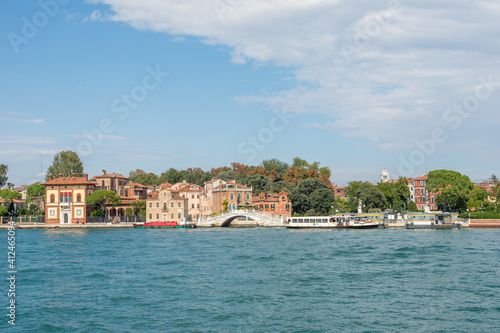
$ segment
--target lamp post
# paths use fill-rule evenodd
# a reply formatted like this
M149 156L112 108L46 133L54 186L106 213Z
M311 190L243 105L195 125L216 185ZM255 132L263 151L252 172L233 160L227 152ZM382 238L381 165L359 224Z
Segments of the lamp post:
M334 215L334 206L331 206L332 210L332 215Z
M481 219L483 219L483 204L481 204Z

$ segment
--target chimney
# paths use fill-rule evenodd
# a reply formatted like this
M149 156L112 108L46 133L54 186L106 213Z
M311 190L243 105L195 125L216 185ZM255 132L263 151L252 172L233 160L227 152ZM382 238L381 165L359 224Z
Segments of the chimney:
M76 177L76 173L72 173L72 176L75 177Z
M87 173L83 173L83 178L86 180L84 181L88 181L88 174Z
M49 177L49 181L53 179L53 178L52 174L49 174L48 177Z
M58 175L60 179L61 178L63 177L63 173L59 173Z
M106 170L103 169L102 172L103 170L103 174L106 174Z

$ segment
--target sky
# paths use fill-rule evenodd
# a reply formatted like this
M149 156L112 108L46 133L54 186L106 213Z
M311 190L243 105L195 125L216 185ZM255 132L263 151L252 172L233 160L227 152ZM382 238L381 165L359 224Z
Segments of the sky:
M0 163L9 165L8 180L18 186L42 179L55 154L63 150L77 151L89 176L100 174L103 169L125 175L137 168L158 174L170 168L200 167L205 170L237 162L258 166L264 159L276 158L289 163L297 156L310 162L318 161L332 170L332 183L343 185L353 180L379 181L381 169L388 169L391 178L420 176L435 169L450 169L467 175L474 181L482 181L499 172L500 76L500 2L493 0L374 1L370 0L141 0L51 0L29 1L4 0L0 6Z

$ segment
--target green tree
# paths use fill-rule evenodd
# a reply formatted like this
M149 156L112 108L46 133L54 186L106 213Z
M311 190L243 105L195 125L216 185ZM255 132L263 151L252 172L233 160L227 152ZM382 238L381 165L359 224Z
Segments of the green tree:
M325 189L329 190L328 186L324 182L318 178L309 178L300 181L289 196L292 202L293 209L295 213L302 214L309 210L314 209L313 203L311 197L314 191L321 189Z
M334 212L335 213L337 213L338 210L338 213L346 213L350 211L350 205L349 200L345 199L346 198L335 197L334 201L332 204Z
M257 195L261 193L262 192L270 192L273 184L272 180L266 176L265 176L257 174L255 175L249 176L246 183L247 185L252 187L252 192Z
M472 192L474 188L474 183L470 180L468 176L462 175L459 172L447 170L435 170L428 173L428 181L426 186L427 190L437 193L436 202L443 211L451 211L464 212L467 208L467 203L471 197Z
M135 215L133 209L129 207L127 208L126 208L125 212L125 216L130 217L134 216Z
M41 184L35 184L30 186L27 189L27 201L32 202L34 198L35 199L38 198L42 200L45 206L45 185Z
M410 201L408 205L408 209L407 207L408 212L418 212L418 208L415 202L411 201Z
M133 202L132 203L132 208L135 215L143 215L142 213L144 210L144 215L146 211L146 201L144 200L138 200Z
M62 173L64 177L68 177L75 173L76 173L76 176L81 177L83 176L83 165L81 160L77 153L69 150L60 152L55 156L51 166L50 165L47 171L46 181L50 180L49 179L49 174L51 174L56 177L57 177L59 173Z
M371 184L367 182L355 185L356 190L350 195L350 204L351 212L357 212L359 203L359 200L361 200L363 207L363 212L367 212L371 209L377 208L383 210L387 207L387 201L384 195L378 187Z
M11 191L11 190L6 189L4 190L0 190L0 198L4 199L7 205L12 203L14 199L19 199L22 197L21 193L15 191Z
M470 199L467 202L467 209L474 211L475 210L480 210L482 206L485 207L489 205L491 203L487 201L488 195L488 194L478 186L474 186L474 187L470 195Z
M14 215L15 211L13 202L15 199L19 199L22 197L21 193L14 191L12 191L7 189L5 190L0 190L0 196L4 201L5 199L6 206L10 215Z
M7 176L8 170L8 166L4 164L0 164L0 188L4 186L7 182L8 178Z
M312 193L310 197L311 201L311 208L318 214L329 214L334 201L334 196L333 192L329 189L325 188L321 188L316 190Z
M138 174L138 175L131 178L129 178L131 182L136 183L138 183L142 185L149 186L156 185L156 186L161 184L160 178L155 174L153 173L147 173L149 174L143 173L145 174Z
M500 194L500 182L495 174L492 174L491 178L490 176L490 180L493 184L491 191L492 189L492 196L495 200L497 202L499 198Z
M286 163L274 158L275 159L263 160L261 164L264 169L269 172L273 170L275 170L280 177L284 174L289 167L290 166Z
M8 208L4 206L0 206L0 216L7 216L8 214Z
M113 206L111 207L115 207L121 203L121 198L112 191L102 190L98 190L93 192L90 196L86 198L86 203L94 206L95 210L99 210L104 214L100 216L105 216L107 212L106 207L107 204Z
M222 202L223 212L227 212L228 210L228 203L227 199L224 199Z
M397 182L394 183L384 182L379 183L377 186L381 191L384 195L387 201L388 206L395 210L399 210L404 204L408 199L410 195L410 191L408 186L408 182L407 178L399 178Z

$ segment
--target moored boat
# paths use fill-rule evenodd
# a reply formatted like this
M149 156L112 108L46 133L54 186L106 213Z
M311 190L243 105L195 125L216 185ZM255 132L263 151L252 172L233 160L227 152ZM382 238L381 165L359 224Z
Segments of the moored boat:
M458 213L412 213L408 215L408 221L406 225L406 229L452 229L459 228L462 226L458 221Z
M366 214L345 214L345 215L309 217L291 217L285 228L294 229L369 229L382 228L384 227L383 220L377 218L377 217Z
M170 228L170 229L177 228L196 228L196 224L179 224L178 222L172 221L168 221L166 222L153 222L133 224L134 228L149 229Z

